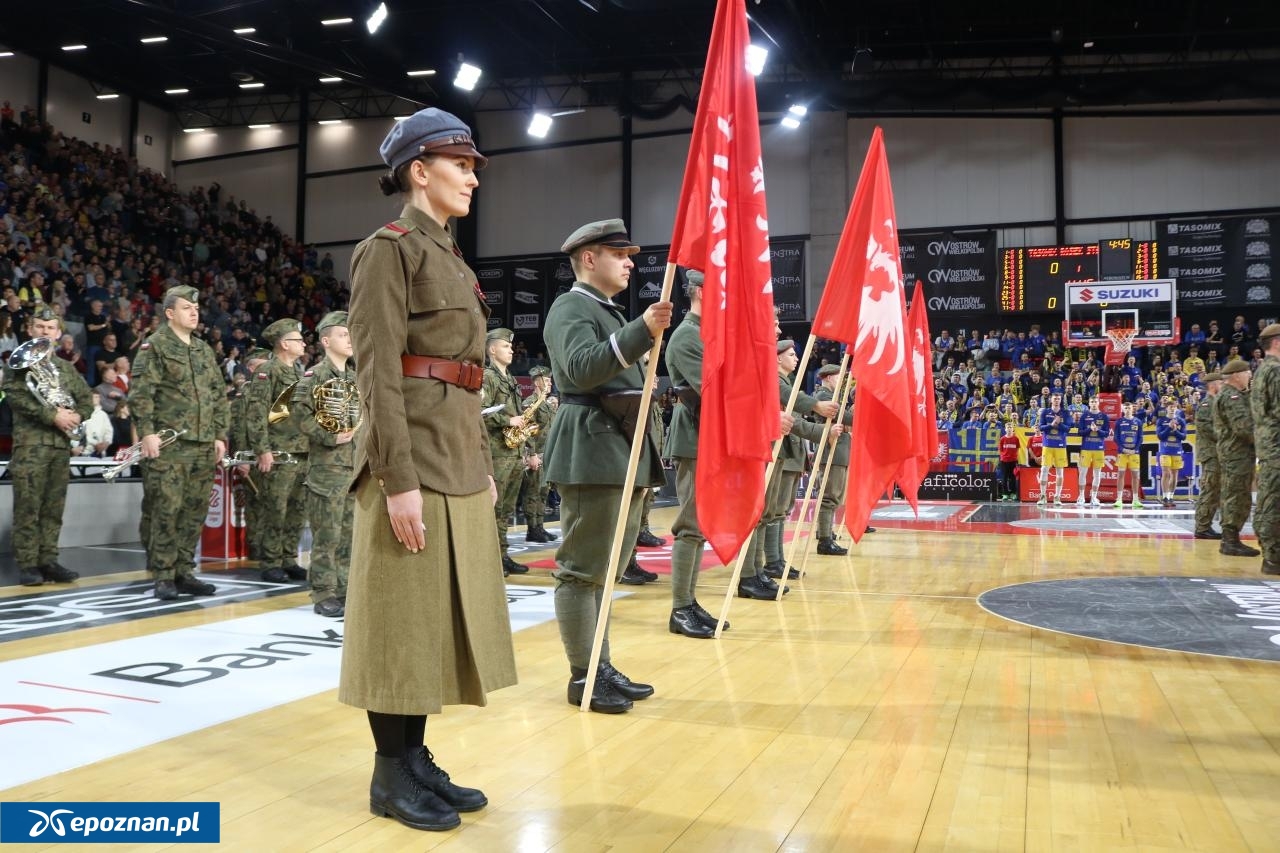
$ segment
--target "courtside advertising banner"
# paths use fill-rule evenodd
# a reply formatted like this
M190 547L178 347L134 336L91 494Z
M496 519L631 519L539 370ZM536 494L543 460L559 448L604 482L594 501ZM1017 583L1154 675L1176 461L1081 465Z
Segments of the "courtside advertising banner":
M908 289L918 280L924 287L928 314L932 317L994 312L998 286L998 272L996 234L994 230L964 231L903 232L899 236L900 257L904 283Z
M0 843L76 844L97 843L132 843L157 844L218 843L220 839L220 804L211 802L38 802L0 802Z

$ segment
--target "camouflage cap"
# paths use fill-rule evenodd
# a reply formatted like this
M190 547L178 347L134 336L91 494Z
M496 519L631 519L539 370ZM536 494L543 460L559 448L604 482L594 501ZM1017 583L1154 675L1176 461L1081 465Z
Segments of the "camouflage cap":
M781 355L787 351L795 348L795 342L791 339L782 339L777 342L777 354Z
M1207 383L1209 382L1220 381L1224 378L1222 372L1214 371L1205 374L1201 377L1202 381Z
M551 371L548 367L542 366L536 366L529 370L529 376L534 379L544 377L551 377Z
M265 328L262 334L263 339L267 341L273 347L278 344L283 337L288 333L293 332L302 332L302 324L297 320L285 318L274 322Z
M630 256L640 252L640 247L632 242L627 233L623 219L611 219L588 223L575 230L562 244L561 251L571 255L577 248L588 245L601 245L613 248L626 249Z
M1221 373L1223 377L1252 370L1249 363L1241 359L1234 359L1221 369Z
M1271 323L1260 332L1258 337L1259 343L1274 337L1280 336L1280 323Z
M497 340L501 340L510 343L514 340L514 332L504 327L500 327L489 331L486 336L486 345L487 345Z
M245 361L264 360L270 359L272 356L271 350L259 347L251 350L248 353L245 357Z
M321 320L316 328L317 333L321 333L329 328L337 326L346 327L348 324L348 312L344 311L334 311L326 314Z
M51 306L44 305L33 310L29 317L33 320L44 321L60 321L60 318Z
M819 368L817 376L824 377L837 374L841 371L839 365L831 364L826 364Z
M190 302L198 304L200 294L198 289L192 286L186 285L179 285L170 288L165 292L162 304L167 307L173 305L176 299L180 298Z

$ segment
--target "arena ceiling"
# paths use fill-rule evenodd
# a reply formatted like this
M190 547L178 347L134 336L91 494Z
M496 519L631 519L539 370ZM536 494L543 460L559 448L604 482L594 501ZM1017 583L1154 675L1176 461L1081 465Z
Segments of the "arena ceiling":
M172 110L183 124L202 126L296 119L405 114L420 105L441 105L466 115L482 110L572 109L606 104L637 115L657 115L694 104L715 0L387 0L389 19L371 36L362 23L378 0L47 0L6 4L0 43L99 82L105 91L128 93ZM1280 4L1274 0L837 0L747 0L754 42L771 50L759 87L761 109L781 109L797 99L819 108L871 113L1105 108L1269 99L1280 89ZM480 84L469 93L452 86L462 60L483 69ZM322 19L351 16L352 24L325 26ZM407 71L435 71L410 78Z

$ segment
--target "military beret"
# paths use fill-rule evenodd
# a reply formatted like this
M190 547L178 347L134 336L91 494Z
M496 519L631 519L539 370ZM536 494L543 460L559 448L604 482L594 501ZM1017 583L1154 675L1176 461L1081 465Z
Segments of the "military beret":
M1272 323L1265 327L1259 334L1258 338L1259 342L1273 337L1280 336L1280 323Z
M187 285L180 285L167 289L163 298L163 304L167 306L174 304L174 300L180 298L190 302L198 304L200 294L197 288Z
M513 341L514 337L514 333L510 330L505 328L500 327L489 331L486 336L486 345L497 340L505 341L509 343Z
M1227 363L1221 370L1221 373L1224 377L1238 373L1249 371L1251 370L1250 364L1242 359L1235 359Z
M31 319L41 321L54 321L60 319L52 307L45 305L45 306L37 308L30 315Z
M686 271L685 278L687 286L703 286L704 278L704 274L699 271L690 269Z
M837 374L841 371L838 365L828 364L819 368L818 373L819 378Z
M630 256L640 251L640 247L632 242L627 233L623 219L609 219L590 223L582 226L573 232L562 244L561 251L571 255L577 248L588 245L604 245L612 248L627 249Z
M472 139L470 128L453 114L436 108L428 108L419 111L395 124L382 143L379 150L383 160L392 171L425 153L456 154L475 157L477 169L483 169L488 160L478 152Z
M321 320L316 328L317 333L322 332L329 328L337 326L346 327L348 324L348 312L344 311L334 311L326 314Z
M795 345L794 341L790 339L782 339L777 342L777 354L781 355L789 350L794 349Z
M262 336L273 348L288 332L302 332L302 326L299 321L292 319L281 319L272 323L264 329Z
M1204 374L1201 378L1203 382L1207 382L1220 381L1224 378L1222 373L1217 371Z
M530 378L551 377L551 370L544 366L534 366L529 372Z

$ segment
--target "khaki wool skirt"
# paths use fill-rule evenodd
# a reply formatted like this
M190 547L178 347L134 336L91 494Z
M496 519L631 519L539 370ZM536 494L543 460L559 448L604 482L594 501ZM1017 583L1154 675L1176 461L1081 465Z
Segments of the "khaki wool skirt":
M409 715L433 714L450 704L486 705L487 693L517 683L506 593L488 491L456 497L421 489L426 548L414 555L396 541L387 515L386 500L374 478L365 475L357 486L352 549L344 631L344 642L338 701L375 712Z

